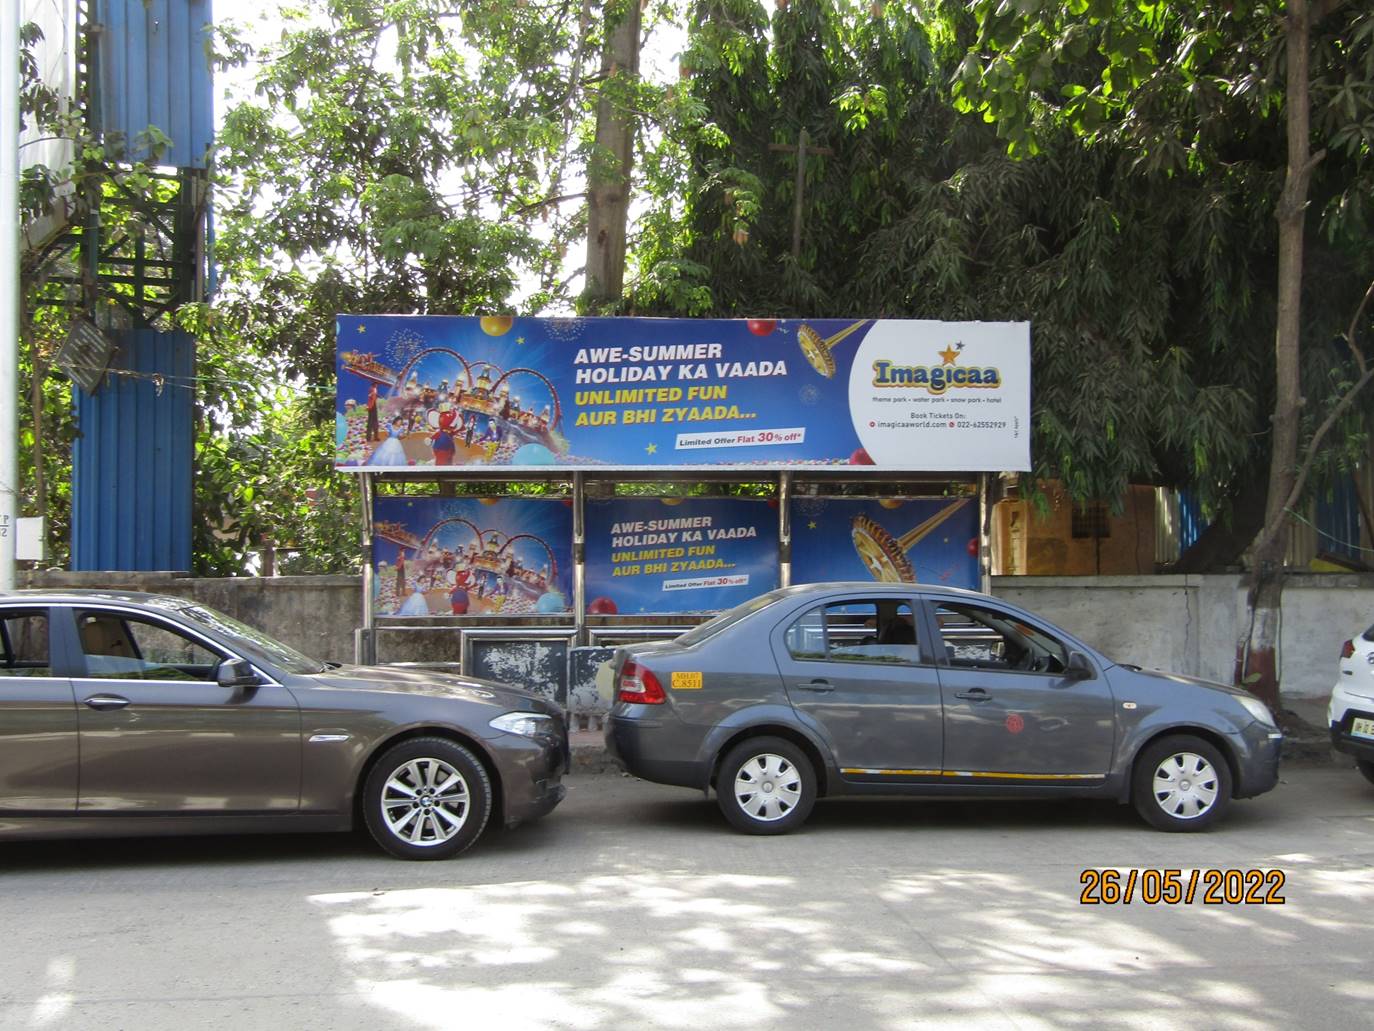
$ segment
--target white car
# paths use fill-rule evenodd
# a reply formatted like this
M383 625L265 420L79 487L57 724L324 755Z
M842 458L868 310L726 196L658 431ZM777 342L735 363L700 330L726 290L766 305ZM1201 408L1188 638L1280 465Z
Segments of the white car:
M1355 757L1357 767L1370 782L1374 784L1374 625L1362 634L1343 643L1339 674L1331 696L1328 712L1328 719L1333 747Z

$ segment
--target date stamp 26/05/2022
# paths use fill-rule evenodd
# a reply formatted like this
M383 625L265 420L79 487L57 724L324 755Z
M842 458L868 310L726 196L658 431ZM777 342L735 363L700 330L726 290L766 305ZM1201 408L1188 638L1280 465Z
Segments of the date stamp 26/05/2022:
M1137 903L1148 905L1190 905L1196 902L1206 905L1283 905L1285 901L1282 891L1286 881L1285 871L1273 869L1230 869L1088 868L1080 873L1080 903L1087 905L1126 905Z

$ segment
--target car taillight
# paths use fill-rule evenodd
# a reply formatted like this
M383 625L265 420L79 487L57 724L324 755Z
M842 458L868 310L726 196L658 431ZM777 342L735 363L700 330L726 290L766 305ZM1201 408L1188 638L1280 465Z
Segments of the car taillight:
M654 673L645 667L632 661L626 661L621 671L619 685L618 700L622 702L644 704L661 704L666 702L666 695Z
M1340 658L1344 659L1352 657L1354 653L1354 647L1353 640L1348 639L1343 644Z

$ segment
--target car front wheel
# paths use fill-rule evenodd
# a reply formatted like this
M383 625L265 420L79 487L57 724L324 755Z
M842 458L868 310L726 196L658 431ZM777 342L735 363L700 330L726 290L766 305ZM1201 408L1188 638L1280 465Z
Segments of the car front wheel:
M1215 747L1203 739L1188 734L1164 738L1149 745L1137 758L1133 775L1133 799L1136 809L1144 819L1158 829L1175 832L1199 831L1209 826L1222 814L1230 800L1232 788L1230 771L1225 759Z
M806 820L814 804L816 796L816 777L811 763L800 749L784 739L773 737L759 737L746 740L729 751L722 761L716 783L718 803L726 819L738 830L753 834L782 834L793 830Z
M470 750L450 740L427 737L404 741L387 750L369 772L364 789L364 816L369 833L384 850L399 858L423 860L451 858L469 848L481 834L490 814L492 791L487 771Z

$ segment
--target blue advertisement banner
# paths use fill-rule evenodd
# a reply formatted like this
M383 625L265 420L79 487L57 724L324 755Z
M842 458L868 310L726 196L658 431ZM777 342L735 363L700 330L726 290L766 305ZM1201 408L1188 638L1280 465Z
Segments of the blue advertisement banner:
M793 501L791 516L792 540L791 565L794 584L834 581L866 581L923 583L980 590L978 555L978 503L975 496L951 498L902 500L892 499L798 498Z
M1030 363L1028 323L949 323L907 320L732 320L341 315L337 320L336 465L354 471L468 470L494 466L547 470L598 467L625 469L779 469L805 466L930 471L1029 470Z
M588 614L663 614L711 612L728 608L779 586L778 511L774 502L731 498L619 498L612 500L586 502L585 588Z
M377 497L373 506L374 611L379 615L424 616L457 615L518 615L563 613L572 610L572 502L559 499L503 498Z

